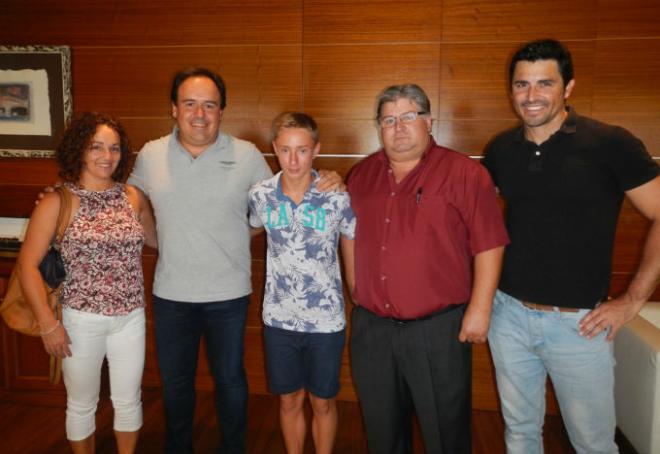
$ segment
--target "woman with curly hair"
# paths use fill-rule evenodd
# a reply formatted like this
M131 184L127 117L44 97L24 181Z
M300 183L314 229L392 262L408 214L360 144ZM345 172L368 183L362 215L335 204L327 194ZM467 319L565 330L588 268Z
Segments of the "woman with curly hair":
M140 190L124 183L131 151L125 131L117 121L107 115L96 113L84 113L69 125L56 152L60 173L71 199L71 215L60 245L67 275L61 291L62 323L57 320L49 307L39 266L55 233L61 198L56 192L46 194L32 214L18 261L20 279L24 293L40 325L43 344L47 353L63 358L62 369L67 394L66 433L74 453L94 453L95 413L99 395L101 368L104 357L108 360L112 401L114 410L114 428L119 453L134 453L139 431L142 424L141 381L144 366L145 342L144 286L141 262L142 245L156 246L155 223L149 202Z

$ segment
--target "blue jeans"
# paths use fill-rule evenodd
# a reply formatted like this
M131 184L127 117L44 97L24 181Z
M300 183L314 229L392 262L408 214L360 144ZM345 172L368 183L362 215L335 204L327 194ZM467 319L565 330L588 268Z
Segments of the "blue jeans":
M570 440L577 453L619 453L614 441L615 427L614 384L612 344L606 340L606 331L590 341L578 334L578 322L589 310L583 309L578 312L540 311L527 308L518 300L498 290L494 302L489 335L489 343L496 370L496 376L503 414L506 425L505 436L508 454L534 454L543 452L542 429L545 413L545 393L547 374L551 378Z
M249 296L226 301L207 303L190 303L167 300L154 295L154 316L157 354L162 381L166 420L166 453L193 453L193 421L195 402L195 379L200 339L204 335L208 359L216 390L216 407L223 437L218 453L243 453L245 449L248 389L243 360L243 341Z

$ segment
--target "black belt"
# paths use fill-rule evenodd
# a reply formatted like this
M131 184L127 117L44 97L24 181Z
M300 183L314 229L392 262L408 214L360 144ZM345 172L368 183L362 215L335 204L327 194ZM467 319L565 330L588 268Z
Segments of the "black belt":
M461 304L453 304L449 305L442 309L423 316L407 319L400 319L392 317L383 317L373 313L372 314L377 317L384 320L390 321L396 324L403 325L415 322L423 321L428 320L440 315L445 314L454 310L465 306L465 302ZM363 309L361 306L357 306ZM368 312L372 312L366 309Z

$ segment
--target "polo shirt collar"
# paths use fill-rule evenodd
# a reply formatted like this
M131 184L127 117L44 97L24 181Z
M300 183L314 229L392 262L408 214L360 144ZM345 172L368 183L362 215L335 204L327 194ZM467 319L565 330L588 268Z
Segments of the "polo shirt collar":
M178 126L174 125L172 132L172 138L175 140L171 140L169 145L170 149L182 154L192 161L198 161L202 158L207 159L212 156L217 156L223 164L235 164L234 148L230 146L231 136L219 130L216 140L205 149L197 158L193 158L187 150L182 145L178 138L179 130Z
M280 171L277 175L277 181L276 196L278 200L283 201L289 201L293 206L297 206L288 196L283 193L282 186L282 179L283 171ZM312 179L309 186L304 195L303 202L309 193L318 192L316 188L316 183L319 177L318 172L314 169L312 169Z
M566 118L558 131L554 133L551 137L558 133L568 134L572 134L576 132L577 128L577 115L574 109L567 105L566 108L568 114ZM524 125L521 124L519 128L515 132L514 141L519 142L523 142L527 141L524 135Z

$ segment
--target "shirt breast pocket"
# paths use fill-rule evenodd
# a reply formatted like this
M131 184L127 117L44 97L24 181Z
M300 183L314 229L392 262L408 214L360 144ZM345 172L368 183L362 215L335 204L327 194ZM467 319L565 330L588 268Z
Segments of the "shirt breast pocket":
M460 227L462 223L459 211L455 208L445 196L441 195L423 195L420 197L417 195L413 201L414 218L414 228L415 234L434 235L441 234L448 229L455 229Z

